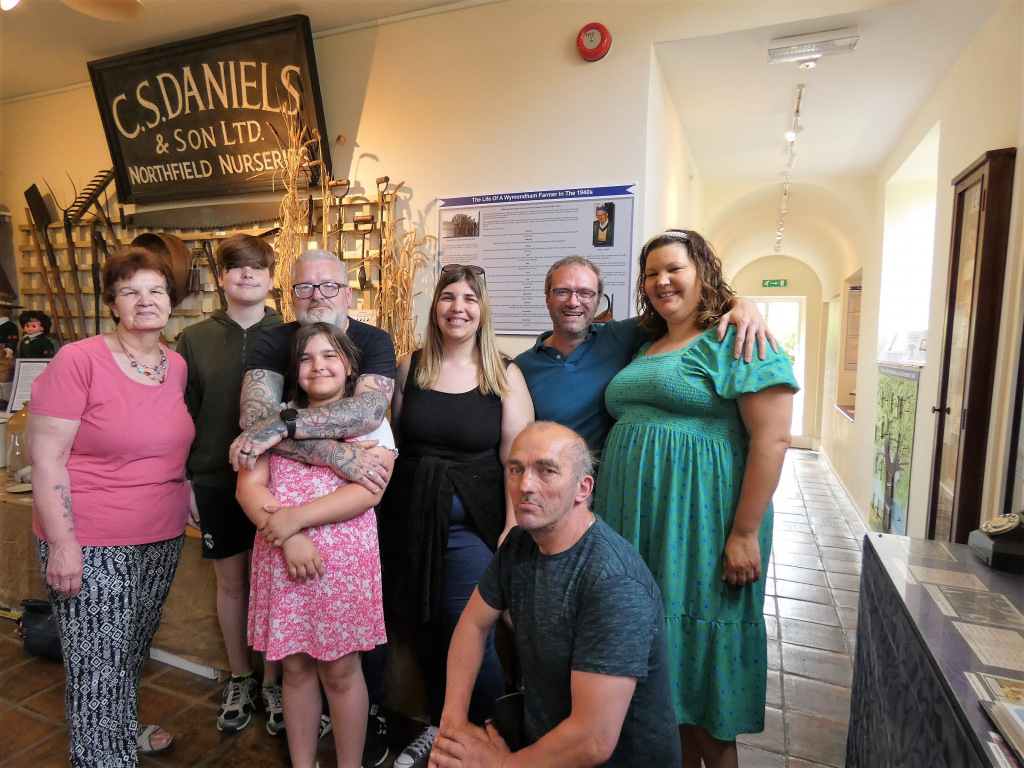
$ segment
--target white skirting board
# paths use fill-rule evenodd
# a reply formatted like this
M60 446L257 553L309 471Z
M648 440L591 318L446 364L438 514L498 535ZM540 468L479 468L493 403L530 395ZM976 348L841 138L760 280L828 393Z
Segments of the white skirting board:
M218 670L212 667L201 665L178 656L156 648L151 649L150 657L155 660L194 674L204 678L214 680L218 679L219 674Z

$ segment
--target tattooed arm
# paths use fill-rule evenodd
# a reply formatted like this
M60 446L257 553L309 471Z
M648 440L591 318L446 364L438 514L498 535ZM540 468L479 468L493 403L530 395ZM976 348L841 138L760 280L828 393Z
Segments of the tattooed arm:
M286 426L278 417L283 389L283 376L264 370L251 370L244 375L241 399L241 425L245 431L231 446L230 459L236 470L241 467L252 469L259 455L271 449L278 453L311 465L329 466L339 475L376 493L386 487L394 458L378 452L368 453L375 443L341 442L346 437L367 434L380 425L386 414L394 387L393 379L370 374L359 377L353 396L325 407L299 410L295 440L286 440Z
M33 471L33 508L43 530L49 549L46 577L47 584L58 593L67 597L76 596L81 586L83 568L82 549L76 538L70 491L71 484L67 464L71 449L80 425L80 421L33 414L28 423L26 438L29 446L29 456Z
M243 430L247 430L281 411L281 403L283 398L284 376L273 371L260 369L246 371L243 380L240 399L240 425Z

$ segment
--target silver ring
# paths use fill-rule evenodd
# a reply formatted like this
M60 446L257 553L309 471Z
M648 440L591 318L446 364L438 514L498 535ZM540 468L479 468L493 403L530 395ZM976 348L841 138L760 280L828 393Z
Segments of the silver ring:
M241 449L239 454L246 455L252 455L253 453L252 451Z
M375 472L371 469L366 471L366 476L371 478L375 476Z

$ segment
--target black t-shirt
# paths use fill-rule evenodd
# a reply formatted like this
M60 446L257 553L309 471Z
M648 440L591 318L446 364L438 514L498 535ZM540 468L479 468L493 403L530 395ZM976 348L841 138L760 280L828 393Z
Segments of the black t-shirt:
M377 375L394 380L397 374L396 356L391 338L386 332L368 324L349 318L346 334L361 353L360 375ZM296 321L279 326L263 332L248 358L246 370L269 370L287 378L292 339L301 325Z

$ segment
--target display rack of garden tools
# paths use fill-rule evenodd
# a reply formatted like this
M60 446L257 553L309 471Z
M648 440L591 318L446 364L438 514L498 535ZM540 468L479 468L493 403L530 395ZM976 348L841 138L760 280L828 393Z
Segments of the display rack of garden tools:
M101 303L101 278L102 263L108 252L108 239L115 248L119 245L117 234L100 200L114 177L112 168L99 172L79 193L72 180L74 196L69 206L61 207L48 183L44 180L54 204L60 211L64 236L63 263L54 244L50 226L56 222L49 204L35 184L25 191L27 206L26 215L50 314L54 320L54 331L60 343L77 340L89 334L89 305L92 304L93 333L100 333ZM83 224L88 227L88 243L79 243L77 237ZM79 248L92 257L89 264L80 263ZM89 285L83 285L82 271L89 275ZM93 217L85 221L86 213L92 213ZM106 236L98 229L101 222Z
M376 189L367 194L349 194L352 185L349 179L335 180L328 183L330 195L324 207L326 220L331 225L324 228L325 238L324 247L334 251L346 264L350 286L358 294L352 308L377 309L385 251L388 246L386 235L386 203L395 192L389 192L390 176L382 176L375 179Z

